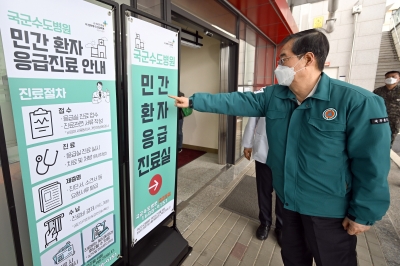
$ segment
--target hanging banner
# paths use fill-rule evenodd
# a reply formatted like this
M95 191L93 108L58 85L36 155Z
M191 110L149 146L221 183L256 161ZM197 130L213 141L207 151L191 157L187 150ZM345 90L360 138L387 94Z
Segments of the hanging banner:
M5 59L13 113L17 137L33 260L33 265L110 265L117 260L120 249L120 223L116 89L116 81L113 33L113 19L111 10L82 0L66 0L62 1L44 0L0 0L0 27Z
M127 24L128 40L128 63L129 135L130 171L132 203L132 219L133 223L132 238L133 243L137 242L170 215L174 210L177 141L177 109L174 105L173 101L168 98L168 94L177 95L178 91L178 33L135 18L130 17Z

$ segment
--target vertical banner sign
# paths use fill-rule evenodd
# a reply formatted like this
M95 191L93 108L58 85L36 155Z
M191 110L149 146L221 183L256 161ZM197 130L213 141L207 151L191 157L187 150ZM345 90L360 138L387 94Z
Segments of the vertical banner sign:
M116 261L120 250L120 220L117 136L116 91L112 12L108 9L80 0L55 1L51 0L0 0L0 26L6 64L22 174L33 260L35 266L40 265L109 265Z
M129 90L130 174L131 182L133 235L131 240L135 243L142 238L174 211L175 185L176 170L177 110L172 100L168 98L168 94L177 95L178 89L178 33L135 18L130 17L127 24L129 39L128 48Z

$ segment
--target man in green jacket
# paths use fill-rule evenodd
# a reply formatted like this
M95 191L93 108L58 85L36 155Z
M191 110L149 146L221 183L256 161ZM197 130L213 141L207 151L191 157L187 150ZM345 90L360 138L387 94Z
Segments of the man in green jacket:
M269 154L266 162L273 172L273 185L279 200L284 205L283 218L282 258L285 266L311 266L313 257L318 265L356 266L356 235L366 231L385 214L389 206L389 192L387 178L390 167L390 130L384 102L382 98L364 89L329 77L322 72L329 49L329 43L323 32L313 29L291 35L283 41L275 74L279 84L264 88L264 93L257 94L240 92L212 95L198 92L189 98L172 96L175 100L175 105L179 107L193 107L196 111L217 113L237 116L266 117L266 127L269 144Z

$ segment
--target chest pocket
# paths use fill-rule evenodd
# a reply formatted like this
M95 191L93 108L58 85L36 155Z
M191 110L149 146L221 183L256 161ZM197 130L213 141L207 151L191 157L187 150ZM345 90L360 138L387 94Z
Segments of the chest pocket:
M309 118L308 123L310 125L316 130L318 134L324 137L331 139L337 139L344 140L346 136L345 132L346 128L346 124L335 123L331 121L313 118Z
M282 130L278 130L278 129L282 129L287 127L287 123L286 119L287 113L283 111L273 110L268 110L266 114L266 121L265 119L267 129L274 129L274 133L273 131L271 137L279 131L279 136L282 137L285 135L282 135ZM283 131L286 132L286 130Z

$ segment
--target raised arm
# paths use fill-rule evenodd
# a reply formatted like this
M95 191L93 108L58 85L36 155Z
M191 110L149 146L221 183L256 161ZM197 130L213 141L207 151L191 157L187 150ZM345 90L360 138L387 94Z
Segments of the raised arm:
M231 93L210 94L208 93L196 93L189 98L184 97L168 96L171 98L175 99L175 106L182 108L185 107L191 107L198 111L213 113L224 114L236 116L259 117L265 116L267 105L267 92L256 94L249 92L242 93L238 92L233 92Z

